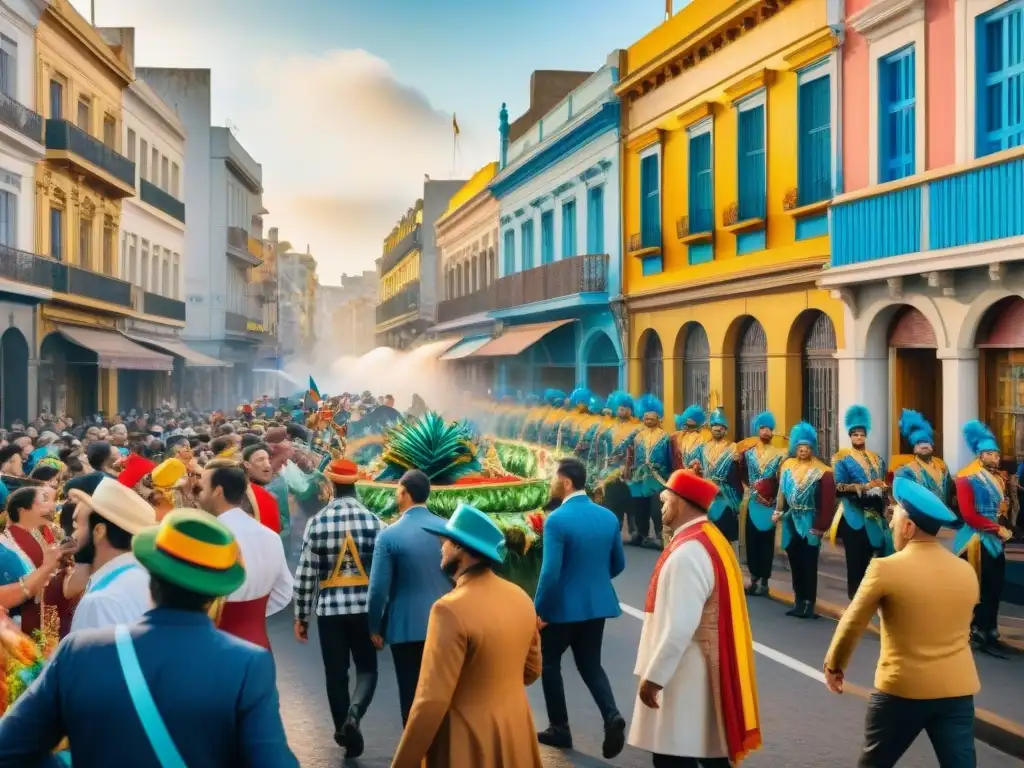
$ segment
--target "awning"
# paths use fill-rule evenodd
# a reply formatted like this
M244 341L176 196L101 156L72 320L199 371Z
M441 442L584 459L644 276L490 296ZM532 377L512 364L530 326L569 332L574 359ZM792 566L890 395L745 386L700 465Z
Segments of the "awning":
M476 351L467 356L476 357L516 356L554 330L573 321L572 319L558 321L511 327L506 330L501 336L482 346Z
M226 367L228 364L190 348L182 341L174 339L153 338L135 334L125 333L128 338L140 343L152 345L170 354L183 359L188 367Z
M412 359L421 361L436 360L457 344L462 341L462 336L454 336L441 339L427 340L408 350Z
M491 335L483 335L479 336L473 336L463 339L437 359L444 361L458 360L469 356L494 339Z
M105 330L58 325L57 329L62 335L73 343L97 354L99 368L116 369L162 371L169 372L173 370L173 357L157 353L131 341L118 332Z

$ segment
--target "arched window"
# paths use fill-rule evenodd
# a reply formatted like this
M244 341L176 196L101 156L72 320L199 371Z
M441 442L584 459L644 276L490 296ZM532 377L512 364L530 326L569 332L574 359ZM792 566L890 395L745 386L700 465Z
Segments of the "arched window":
M752 418L767 408L767 340L765 331L760 322L753 318L747 318L739 340L736 359L736 381L737 407L735 432L737 439L749 437Z
M696 403L707 409L710 395L710 348L707 334L703 326L698 323L691 323L688 329L685 342L683 370L684 388L682 408L684 408Z
M456 266L456 288L455 297L463 296L463 290L462 292L463 284L463 269L461 263Z
M818 433L820 456L831 457L838 449L838 362L835 358L837 342L835 329L830 317L819 311L808 328L803 344L803 419L815 427Z
M663 370L663 348L659 337L655 331L649 329L646 333L642 350L642 387L644 393L651 393L659 398L663 398L664 375Z

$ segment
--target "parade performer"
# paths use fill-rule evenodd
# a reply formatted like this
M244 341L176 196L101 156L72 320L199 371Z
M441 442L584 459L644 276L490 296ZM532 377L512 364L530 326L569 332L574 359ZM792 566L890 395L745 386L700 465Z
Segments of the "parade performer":
M654 549L662 549L662 526L660 505L658 498L662 482L671 473L671 442L668 434L661 427L664 411L661 401L652 394L645 394L637 401L637 409L642 415L643 427L635 433L627 451L626 476L633 502L634 518L637 531L631 540L632 544ZM652 522L655 536L650 535Z
M718 495L708 512L708 519L719 527L726 539L731 542L737 541L739 536L737 519L742 490L738 464L740 457L735 443L726 438L729 425L722 408L716 408L708 419L713 439L700 444L696 451L696 458L698 462L698 474L717 485L719 489Z
M589 410L589 404L592 397L590 390L585 387L576 387L569 396L570 413L564 417L559 427L559 434L556 442L565 450L578 456L578 446L587 428L594 419Z
M773 520L783 522L782 547L788 555L792 575L795 603L787 615L805 619L816 618L817 571L821 539L836 508L833 470L817 457L817 432L810 423L800 422L792 428L789 437L790 457L784 461L780 470L780 490Z
M240 506L246 494L247 482L243 468L236 466L220 466L203 471L200 499L202 509L215 516L235 537L245 568L245 583L232 593L217 607L215 619L220 629L269 650L270 646L266 628L266 617L279 612L291 602L293 594L293 579L287 563L282 541L278 535L243 510Z
M539 677L541 670L540 641L534 604L522 589L494 573L506 557L505 535L484 513L461 503L447 523L437 520L425 528L442 539L442 569L455 580L455 590L437 600L431 608L419 685L405 729L392 762L393 768L470 768L541 768L542 764L534 723L525 688Z
M762 744L751 629L739 563L731 546L705 515L719 493L716 485L687 470L676 470L664 485L662 496L664 523L674 535L655 565L647 593L644 619L635 671L641 682L628 739L629 745L653 753L655 767L696 766L723 768L736 764Z
M834 693L843 693L844 676L855 649L876 613L881 613L881 652L875 674L876 693L871 695L865 727L865 743L859 766L896 766L923 729L928 734L940 766L976 766L973 697L981 687L969 641L968 625L979 595L977 579L966 564L957 560L936 537L943 526L956 526L956 516L934 495L909 478L897 478L892 485L896 504L891 523L896 554L872 560L854 598L839 623L824 662L826 685Z
M752 419L751 429L756 436L738 445L737 450L742 451L739 466L741 479L748 488L740 509L739 532L742 550L746 553L747 565L752 581L746 591L748 595L765 596L769 594L769 581L773 568L776 533L776 525L773 519L779 488L779 473L787 452L774 444L775 416L770 412L764 411Z
M636 538L636 527L633 512L633 503L625 475L626 465L633 439L642 426L634 416L635 402L627 392L617 391L609 395L608 402L615 414L615 421L600 434L595 450L598 458L604 458L605 464L599 469L605 504L618 518L620 530L625 518L628 533L631 539Z
M677 432L672 436L673 450L673 468L686 468L696 470L700 462L698 451L705 438L702 428L706 420L704 409L698 404L693 404L685 409L676 421Z
M547 389L543 398L551 407L545 416L539 431L539 443L550 448L556 447L558 443L559 429L563 419L568 415L568 399L563 391L555 389Z
M243 506L245 511L279 535L283 528L280 508L277 499L266 487L273 479L273 472L270 461L270 448L264 443L259 443L246 447L242 452L242 465L249 481Z
M892 476L910 479L924 486L934 494L949 508L956 510L956 490L948 469L942 459L934 456L934 432L930 423L917 411L904 409L899 422L899 427L901 434L913 448L913 458L896 469Z
M592 394L588 401L588 416L584 421L576 448L576 454L582 460L589 461L599 431L607 426L612 421L604 415L605 407L605 401L598 396Z
M852 600L872 558L877 554L885 555L891 552L887 523L884 516L888 498L886 487L886 464L884 459L865 446L871 427L871 418L868 409L861 405L851 405L845 413L844 422L853 448L839 450L832 459L836 491L839 501L829 532L829 538L834 546L837 537L841 538L845 552L848 597Z
M980 601L973 612L972 639L979 650L1000 658L1009 649L999 640L998 623L999 604L1005 577L1006 559L1003 543L1012 537L1012 531L1006 526L1008 509L1005 481L999 472L1000 462L1000 449L993 434L981 421L973 420L964 425L963 432L966 443L978 459L958 473L955 484L960 514L965 525L958 530L953 543L954 552L968 560L980 581Z

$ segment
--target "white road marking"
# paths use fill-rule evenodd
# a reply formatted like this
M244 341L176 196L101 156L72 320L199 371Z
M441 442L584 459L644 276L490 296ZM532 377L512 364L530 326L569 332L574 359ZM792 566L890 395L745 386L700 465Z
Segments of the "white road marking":
M775 662L818 682L824 683L824 676L823 671L814 668L773 648L754 642L753 647L755 652ZM643 611L627 604L620 602L620 607L625 614L642 621L645 615Z

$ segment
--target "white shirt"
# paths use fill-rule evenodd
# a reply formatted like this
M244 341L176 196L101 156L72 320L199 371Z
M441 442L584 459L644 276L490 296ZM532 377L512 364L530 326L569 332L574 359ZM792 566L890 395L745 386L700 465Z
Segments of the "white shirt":
M153 607L149 590L150 580L148 571L139 564L131 553L124 553L114 558L93 573L85 592L74 612L71 627L72 632L87 629L97 629L132 623L139 619Z
M585 490L580 490L569 494L563 498L561 503L563 504L569 500L581 496L585 496L587 495Z
M293 577L287 563L283 544L279 535L239 508L234 508L218 516L218 520L233 532L236 538L246 572L246 579L242 587L227 597L227 602L243 602L257 599L269 595L266 614L270 616L282 610L291 602L293 595Z

